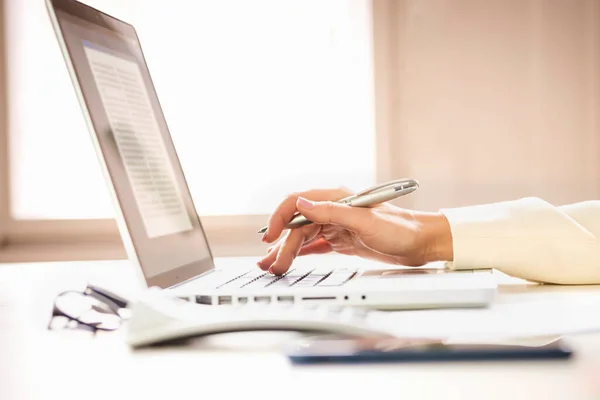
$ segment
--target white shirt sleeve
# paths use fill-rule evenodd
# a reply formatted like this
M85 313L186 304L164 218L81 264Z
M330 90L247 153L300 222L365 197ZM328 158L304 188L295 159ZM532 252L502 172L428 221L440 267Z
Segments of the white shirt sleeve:
M562 206L554 206L539 198L524 198L517 200L476 206L445 209L441 210L448 220L452 231L454 259L447 264L454 269L470 269L493 268L512 276L533 281L562 284L600 284L600 201L591 201Z

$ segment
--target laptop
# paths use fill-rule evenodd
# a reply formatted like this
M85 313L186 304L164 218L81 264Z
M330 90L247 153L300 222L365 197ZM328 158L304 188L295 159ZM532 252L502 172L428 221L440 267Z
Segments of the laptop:
M168 293L199 303L217 305L288 302L312 302L362 306L383 309L445 308L452 307L479 307L488 305L494 297L497 287L491 270L454 271L441 267L422 268L378 267L358 266L339 257L332 257L328 265L311 265L311 257L305 257L282 276L275 276L262 271L252 262L245 268L217 267L201 222L198 216L160 105L135 29L132 25L75 0L47 0L46 5L90 133L98 158L115 205L117 223L129 260L134 263L146 287L157 287Z

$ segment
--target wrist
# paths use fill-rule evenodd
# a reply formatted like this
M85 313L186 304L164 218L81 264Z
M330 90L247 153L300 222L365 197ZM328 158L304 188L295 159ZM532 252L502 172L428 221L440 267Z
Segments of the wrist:
M425 263L440 261L453 261L453 245L452 234L449 222L445 216L441 213L424 213L415 216L419 224L421 240L421 247L424 253L423 255Z

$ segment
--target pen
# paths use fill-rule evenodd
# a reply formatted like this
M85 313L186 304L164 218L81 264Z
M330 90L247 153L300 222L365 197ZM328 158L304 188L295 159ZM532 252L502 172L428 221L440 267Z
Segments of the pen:
M352 195L337 201L340 204L345 204L352 207L362 207L364 208L380 204L413 192L417 189L419 185L417 181L412 179L402 179L404 180L395 181L383 184L354 195ZM313 223L300 214L298 212L284 228L291 229L300 227ZM260 234L266 232L267 228L266 226L257 231Z

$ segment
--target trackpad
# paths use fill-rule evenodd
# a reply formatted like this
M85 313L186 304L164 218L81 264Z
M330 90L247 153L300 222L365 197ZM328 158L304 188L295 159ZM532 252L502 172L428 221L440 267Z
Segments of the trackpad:
M393 268L391 269L381 269L369 270L362 273L360 277L368 278L391 279L414 277L423 277L427 275L451 275L458 274L471 273L473 272L468 270L464 271L456 271L447 269L433 268Z

